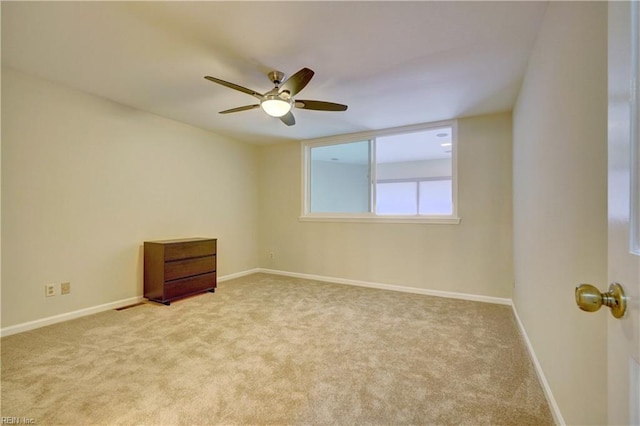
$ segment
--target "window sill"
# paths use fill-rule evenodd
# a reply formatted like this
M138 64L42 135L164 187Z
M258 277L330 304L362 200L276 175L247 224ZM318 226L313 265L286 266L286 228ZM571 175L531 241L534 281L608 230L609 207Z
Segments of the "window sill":
M455 225L460 224L461 220L459 217L431 217L409 216L324 216L300 216L298 221L305 222L340 222L347 223L351 222L358 223L385 223L408 224L436 224Z

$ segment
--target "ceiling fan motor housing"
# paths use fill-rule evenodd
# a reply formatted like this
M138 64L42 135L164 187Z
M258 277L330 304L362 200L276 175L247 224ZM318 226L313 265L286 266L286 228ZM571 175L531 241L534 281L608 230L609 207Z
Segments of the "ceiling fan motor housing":
M285 75L283 72L279 71L272 71L268 73L268 77L271 82L275 85L279 85L284 81Z

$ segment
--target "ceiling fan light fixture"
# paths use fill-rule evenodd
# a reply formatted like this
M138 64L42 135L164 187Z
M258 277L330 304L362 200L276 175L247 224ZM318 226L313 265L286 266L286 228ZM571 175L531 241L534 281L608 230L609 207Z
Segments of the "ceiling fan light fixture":
M304 89L314 75L313 71L308 68L303 68L286 80L283 72L273 71L267 75L275 87L269 91L263 94L251 89L223 80L205 75L205 79L234 90L242 92L258 99L260 103L233 108L218 112L222 114L233 113L261 108L267 115L278 118L287 126L295 125L295 117L290 111L294 108L321 111L347 111L347 105L315 100L294 100L294 96Z
M284 100L277 95L266 95L260 104L263 110L269 115L273 117L281 117L287 114L291 110L292 106L291 102Z

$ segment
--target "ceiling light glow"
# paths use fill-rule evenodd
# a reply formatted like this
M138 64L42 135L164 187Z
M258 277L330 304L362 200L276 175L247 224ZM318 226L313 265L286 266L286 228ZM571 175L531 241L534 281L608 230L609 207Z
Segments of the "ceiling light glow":
M285 115L290 111L292 106L290 102L285 101L276 95L269 95L264 98L261 102L261 106L264 111L269 115L273 117L281 117Z

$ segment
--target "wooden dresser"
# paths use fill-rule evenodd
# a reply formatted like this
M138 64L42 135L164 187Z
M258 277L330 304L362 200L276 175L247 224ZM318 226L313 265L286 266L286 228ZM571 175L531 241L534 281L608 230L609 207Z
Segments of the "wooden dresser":
M204 238L189 238L183 239L152 241L144 242L144 297L150 300L169 305L171 301L183 297L207 291L214 292L216 287L216 239Z

